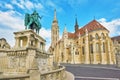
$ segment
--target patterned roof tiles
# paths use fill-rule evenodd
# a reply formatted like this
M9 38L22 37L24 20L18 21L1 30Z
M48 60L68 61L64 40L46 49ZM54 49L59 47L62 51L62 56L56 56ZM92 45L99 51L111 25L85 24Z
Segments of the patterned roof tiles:
M100 30L101 29L109 31L105 28L105 27L95 20L93 20L81 28L79 29L74 33L68 33L68 37L71 38L76 38L78 34L79 35L80 34L81 35L85 34L85 30L87 29L89 33L90 32L96 30Z

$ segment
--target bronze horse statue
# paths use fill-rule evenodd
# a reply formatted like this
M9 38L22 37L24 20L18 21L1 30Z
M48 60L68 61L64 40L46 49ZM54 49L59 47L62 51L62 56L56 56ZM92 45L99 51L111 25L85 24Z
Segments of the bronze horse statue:
M26 13L25 16L25 27L26 25L25 29L31 29L37 31L35 32L39 34L39 30L41 29L41 22L40 24L39 19L43 18L41 17L40 17L38 13L35 11L31 14Z

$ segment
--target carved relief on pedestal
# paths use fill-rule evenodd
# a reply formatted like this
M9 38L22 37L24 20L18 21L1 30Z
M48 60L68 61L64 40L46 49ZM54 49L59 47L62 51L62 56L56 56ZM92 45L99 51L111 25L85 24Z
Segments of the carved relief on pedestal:
M26 57L20 57L20 67L25 67L26 63Z
M10 56L9 59L9 63L8 68L18 68L25 67L26 63L26 58L24 57L12 56Z
M9 59L9 63L8 68L14 68L18 67L18 58L13 56L10 56Z
M46 77L48 76L41 76L41 80L46 80Z

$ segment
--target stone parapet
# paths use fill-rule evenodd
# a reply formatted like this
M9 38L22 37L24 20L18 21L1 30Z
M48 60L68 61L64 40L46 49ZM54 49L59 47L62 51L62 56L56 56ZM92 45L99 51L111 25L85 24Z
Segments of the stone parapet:
M47 72L41 73L37 70L34 72L26 74L22 74L14 75L13 74L8 76L9 75L3 75L5 74L0 75L0 80L6 79L11 80L11 79L22 80L20 79L29 80L66 80L67 78L66 79L66 74L65 67L61 66L58 67L60 68ZM39 76L40 76L40 77L39 78Z
M41 74L41 80L66 80L66 76L65 67L61 66L59 66L59 69L53 70L48 72L42 73Z

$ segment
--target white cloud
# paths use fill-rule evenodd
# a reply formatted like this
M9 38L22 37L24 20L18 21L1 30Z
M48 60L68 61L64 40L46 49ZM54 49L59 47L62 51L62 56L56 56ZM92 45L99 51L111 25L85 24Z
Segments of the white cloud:
M111 21L108 22L105 18L102 18L98 20L101 24L105 26L110 32L110 36L115 36L120 34L120 19L115 19Z
M16 5L22 9L25 9L24 5L22 4L24 4L24 0L20 0L20 2L15 1L17 0L12 0L12 4Z
M6 39L11 46L13 47L15 42L14 37L14 36L13 32L21 30L25 27L23 25L23 21L20 17L16 16L16 14L20 13L12 10L9 11L5 12L0 11L0 25L3 25L1 26L0 27L3 27L1 28L0 29L0 38L6 38ZM8 28L3 28L6 27Z
M13 32L16 32L13 30L9 30L1 29L0 27L0 38L5 38L12 48L14 46L15 42L14 36Z
M27 9L31 10L30 9L34 8L34 6L32 2L28 1L27 1L23 4Z
M49 29L41 28L40 32L40 36L41 36L47 41L46 44L46 51L49 47L51 42L51 30Z
M35 5L35 8L40 9L44 8L42 4L40 3L39 3Z
M38 8L36 9L42 9L43 7L44 6L40 3L34 3L29 0L21 0L19 1L13 0L12 3L13 4L18 6L19 8L24 9L28 9L29 10Z
M9 9L13 9L13 6L10 4L5 4L5 7Z
M59 6L60 3L61 5L61 1L54 1L54 2L50 0L47 0L46 2L46 6L54 9L57 9L58 13L59 12L63 11L62 7Z
M1 25L3 25L9 27L13 29L19 29L19 30L24 28L23 21L22 19L16 16L15 17L16 12L11 10L12 11L2 12L0 10L0 21Z
M43 28L41 28L40 33L40 35L44 38L50 38L51 36L51 30Z

